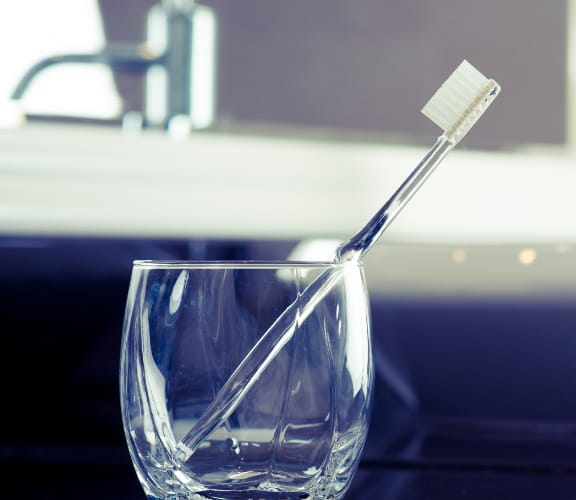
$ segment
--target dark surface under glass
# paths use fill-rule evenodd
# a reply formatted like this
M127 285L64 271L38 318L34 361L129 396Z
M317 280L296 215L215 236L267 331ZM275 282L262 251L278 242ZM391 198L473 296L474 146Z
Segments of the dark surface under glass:
M452 499L473 500L567 500L576 498L576 471L564 468L516 467L491 467L480 463L467 465L460 463L431 464L412 462L401 464L368 462L361 466L345 499L374 500L448 500ZM110 448L105 450L97 446L79 449L43 447L39 446L32 449L19 447L18 451L3 448L1 461L4 480L0 497L4 499L93 500L105 498L109 500L136 500L145 498L128 458L122 448Z
M476 304L454 307L450 305L391 302L373 310L377 374L375 404L370 434L361 465L346 498L363 500L530 499L563 500L576 499L576 402L572 395L572 333L576 331L576 315L570 302L533 303L519 315L517 304ZM82 238L40 238L0 237L0 325L2 361L0 368L3 395L0 439L1 499L145 499L132 467L122 431L118 391L118 369L121 328L132 260L137 259L285 259L295 242L274 242L269 245L244 243ZM443 359L422 342L421 331L443 325L434 334L439 338L470 317L475 317L469 339L480 338L473 330L491 328L491 321L522 332L523 345L501 344L492 355L492 346L451 343L450 358ZM423 405L415 412L390 388L384 372L377 367L388 361L379 355L388 349L390 328L397 328L402 337L415 343L401 346ZM464 372L458 381L457 370L471 366L465 360L481 360L483 355L490 363L474 381ZM448 389L446 402L438 391L435 377L452 370L453 376L442 385ZM506 374L516 376L524 390L516 393L501 384ZM476 384L473 393L458 392L463 384ZM449 416L433 411L443 405L450 410ZM502 355L508 351L520 353L514 358ZM536 355L545 351L544 361Z

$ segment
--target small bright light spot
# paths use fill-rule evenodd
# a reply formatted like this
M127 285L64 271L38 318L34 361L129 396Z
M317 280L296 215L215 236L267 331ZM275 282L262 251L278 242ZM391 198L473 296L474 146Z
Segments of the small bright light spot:
M329 261L333 260L336 249L341 242L340 240L328 239L311 239L307 240L304 240L297 244L288 257L288 260L317 261Z
M526 248L521 250L518 254L518 260L521 265L526 265L524 266L532 265L535 261L537 257L537 253L534 249L530 248Z
M572 250L571 246L565 243L559 243L555 245L555 251L562 254L570 252Z
M467 252L463 249L455 249L452 253L451 260L456 264L461 264L465 262L467 257Z

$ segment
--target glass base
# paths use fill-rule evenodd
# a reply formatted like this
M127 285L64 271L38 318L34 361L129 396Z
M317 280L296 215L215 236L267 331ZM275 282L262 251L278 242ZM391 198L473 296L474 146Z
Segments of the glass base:
M149 495L148 500L204 500L208 499L213 500L320 500L307 493L298 493L264 492L252 490L246 491L233 491L211 490L206 490L188 495L170 495L162 498ZM336 497L325 497L325 500L336 500Z

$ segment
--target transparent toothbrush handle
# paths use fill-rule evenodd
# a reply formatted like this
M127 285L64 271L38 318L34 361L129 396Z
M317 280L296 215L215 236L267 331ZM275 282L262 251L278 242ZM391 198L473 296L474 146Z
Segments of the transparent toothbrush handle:
M327 269L310 283L298 297L295 301L290 304L268 329L245 357L215 396L212 402L192 428L179 442L176 449L176 459L182 462L186 462L204 439L233 413L252 386L278 353L291 338L299 326L309 315L332 288L345 272L345 268L336 267Z
M302 293L275 321L241 362L216 395L213 401L193 427L178 443L176 451L176 458L184 463L193 454L197 447L217 426L222 424L234 411L261 374L289 340L300 323L306 318L340 278L343 271L335 269L327 269L311 283ZM455 144L441 135L427 154L391 197L360 231L349 240L338 247L335 261L358 261L373 245L396 216L452 148Z
M455 144L442 134L437 140L430 150L388 200L360 231L346 242L340 245L336 251L338 261L353 260L359 260L373 245L406 204L419 189L436 167L453 148Z

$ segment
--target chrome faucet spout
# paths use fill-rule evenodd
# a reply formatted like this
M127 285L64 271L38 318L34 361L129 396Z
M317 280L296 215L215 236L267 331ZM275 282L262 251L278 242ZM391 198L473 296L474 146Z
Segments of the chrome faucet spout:
M142 43L122 44L112 44L97 52L91 53L68 53L47 57L37 62L25 72L11 94L12 100L21 100L35 78L47 68L58 65L71 64L97 64L106 66L110 69L142 74L144 95L141 115L146 125L165 127L169 130L172 118L178 117L177 123L190 130L209 127L213 123L215 114L216 32L216 17L213 9L190 0L161 0L148 11L146 40Z
M27 70L14 89L11 95L12 99L17 100L22 99L33 80L42 72L46 69L53 66L65 64L101 64L116 69L120 69L124 71L141 72L145 71L154 64L164 64L166 54L155 55L148 51L144 45L115 45L101 51L93 53L70 53L51 56L40 60Z

